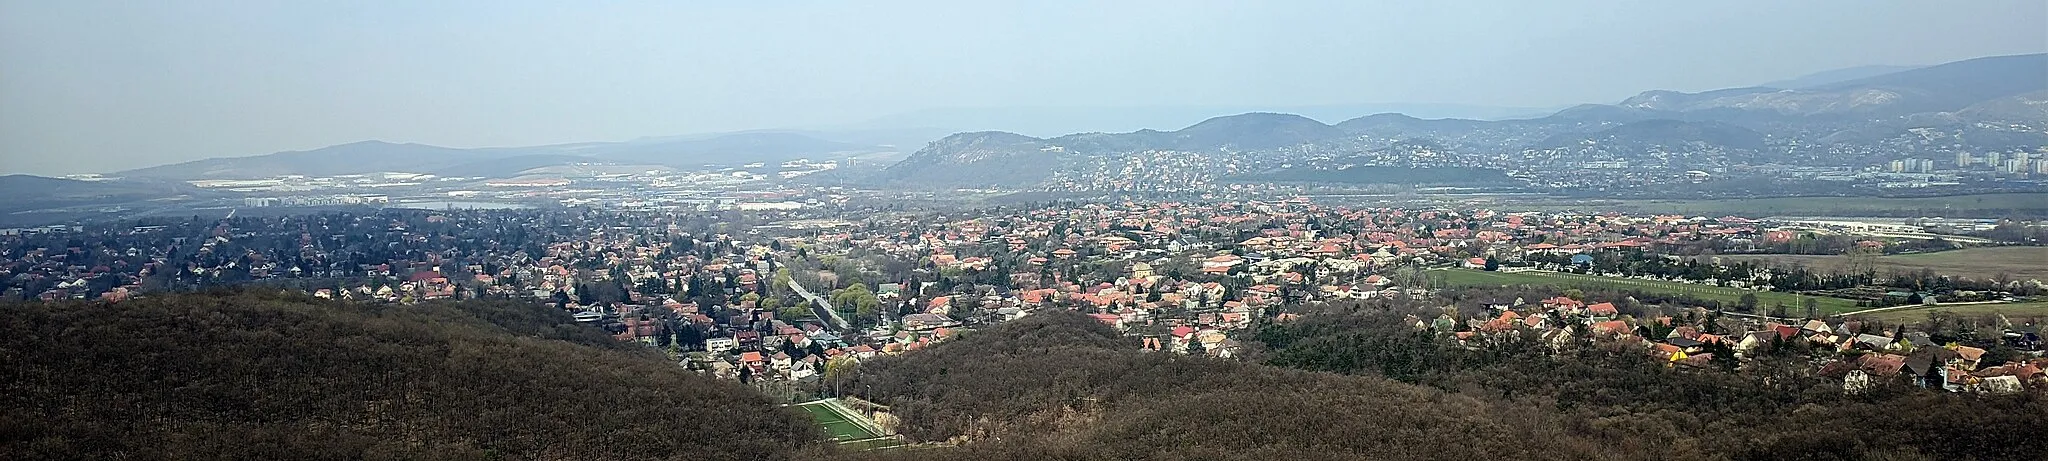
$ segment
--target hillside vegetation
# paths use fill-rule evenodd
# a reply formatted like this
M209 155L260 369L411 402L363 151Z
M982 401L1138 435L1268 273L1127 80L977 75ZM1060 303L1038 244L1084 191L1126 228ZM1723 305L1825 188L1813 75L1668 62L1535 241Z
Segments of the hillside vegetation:
M919 459L1004 460L1077 459L1815 459L2042 459L2048 452L2048 399L2037 393L2008 396L1953 395L1893 385L1845 395L1838 381L1814 375L1805 355L1792 349L1734 370L1671 368L1650 361L1637 348L1590 345L1551 349L1530 340L1468 350L1411 328L1402 307L1334 304L1258 330L1243 361L1138 351L1135 342L1091 318L1063 310L1044 311L914 353L876 359L834 374L827 386L892 407L900 432L918 447L850 453L828 448L811 420L741 386L695 375L635 344L617 342L554 311L518 302L474 301L376 307L246 291L157 296L120 303L13 304L0 310L0 459Z
M1601 434L1658 448L1638 459L2042 459L2048 455L2048 442L2037 435L2048 428L2048 397L2036 392L2012 396L1942 393L1891 381L1859 394L1843 393L1840 379L1817 375L1810 357L1832 353L1789 346L1736 367L1734 360L1712 363L1703 368L1673 367L1649 357L1639 345L1615 343L1572 344L1554 350L1529 336L1472 349L1453 346L1433 334L1412 329L1401 310L1334 305L1329 311L1305 316L1302 321L1263 327L1257 338L1272 348L1269 364L1311 370L1376 375L1490 400L1526 403L1532 411L1551 413L1581 434Z
M1493 402L1380 378L1308 372L1241 362L1136 351L1136 345L1093 319L1066 311L1042 312L923 352L866 363L841 387L890 406L904 422L899 431L915 440L963 442L958 448L868 454L883 459L1642 459L1659 448L1627 437L1603 437L1572 430L1564 421L1516 402Z
M1142 351L1090 318L1065 312L1044 312L923 352L866 363L839 385L865 398L893 406L904 434L916 440L954 442L953 447L862 454L875 459L1895 459L2039 459L2048 449L2036 434L2048 427L2048 401L2037 395L1998 397L1941 394L1905 388L1887 388L1859 395L1843 395L1837 382L1769 364L1741 373L1666 368L1631 350L1594 347L1547 354L1534 347L1466 351L1409 328L1394 312L1369 309L1346 313L1340 309L1260 331L1265 365Z
M472 301L404 306L359 305L271 294L223 293L158 296L119 303L14 304L0 309L0 459L775 459L813 445L821 437L801 414L774 408L766 397L738 385L692 374L638 345L624 345L555 311L517 302Z

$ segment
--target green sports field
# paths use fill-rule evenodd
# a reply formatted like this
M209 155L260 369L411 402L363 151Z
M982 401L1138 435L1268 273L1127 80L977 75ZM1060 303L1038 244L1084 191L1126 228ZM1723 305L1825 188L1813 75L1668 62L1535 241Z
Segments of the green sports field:
M1428 272L1431 277L1451 286L1488 286L1521 285L1568 287L1586 289L1609 289L1659 293L1682 294L1696 298L1713 300L1729 304L1738 303L1743 294L1756 294L1760 311L1782 302L1795 315L1802 311L1801 304L1804 299L1815 299L1822 313L1830 314L1858 310L1854 300L1827 297L1805 296L1780 292L1759 292L1733 288L1649 280L1616 278L1588 275L1545 272L1490 272L1471 269L1443 269Z
M832 437L835 442L840 442L874 438L882 436L850 420L848 416L842 414L832 409L823 401L800 404L796 406L807 411L822 428Z
M795 405L810 414L820 427L844 450L861 451L898 448L908 446L900 436L883 434L871 424L865 424L852 418L859 418L850 410L833 400L820 400Z

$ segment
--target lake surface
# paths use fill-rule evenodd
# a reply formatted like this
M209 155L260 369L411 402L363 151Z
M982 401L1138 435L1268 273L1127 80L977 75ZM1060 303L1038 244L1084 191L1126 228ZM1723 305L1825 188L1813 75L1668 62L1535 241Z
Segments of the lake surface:
M409 202L393 203L388 207L399 208L433 210L460 209L485 210L497 210L528 209L533 207L527 205L506 203L466 201L422 201L418 202Z

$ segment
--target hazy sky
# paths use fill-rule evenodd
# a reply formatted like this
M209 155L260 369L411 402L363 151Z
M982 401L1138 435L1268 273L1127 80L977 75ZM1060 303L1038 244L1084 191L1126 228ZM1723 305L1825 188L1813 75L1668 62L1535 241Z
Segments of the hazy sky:
M436 1L176 1L0 0L0 173L55 174L110 171L207 157L251 155L373 139L464 147L555 143L759 128L835 125L926 108L999 106L1304 105L1380 102L1416 102L1531 107L1614 101L1647 89L1699 90L1755 84L1825 70L1871 64L1931 64L1975 57L2048 51L2048 1L1635 1L1365 2L1025 1L1021 2L633 1L600 2Z

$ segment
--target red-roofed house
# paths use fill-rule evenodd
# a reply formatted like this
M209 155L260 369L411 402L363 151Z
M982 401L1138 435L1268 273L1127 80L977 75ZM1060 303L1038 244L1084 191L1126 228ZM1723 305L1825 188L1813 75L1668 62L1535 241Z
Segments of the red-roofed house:
M1627 334L1633 331L1633 328L1626 322L1618 320L1612 320L1610 321L1598 322L1592 325L1593 331L1597 332L1615 334Z
M1123 329L1123 319L1117 315L1097 313L1098 314L1089 314L1089 316L1108 325L1119 329Z

